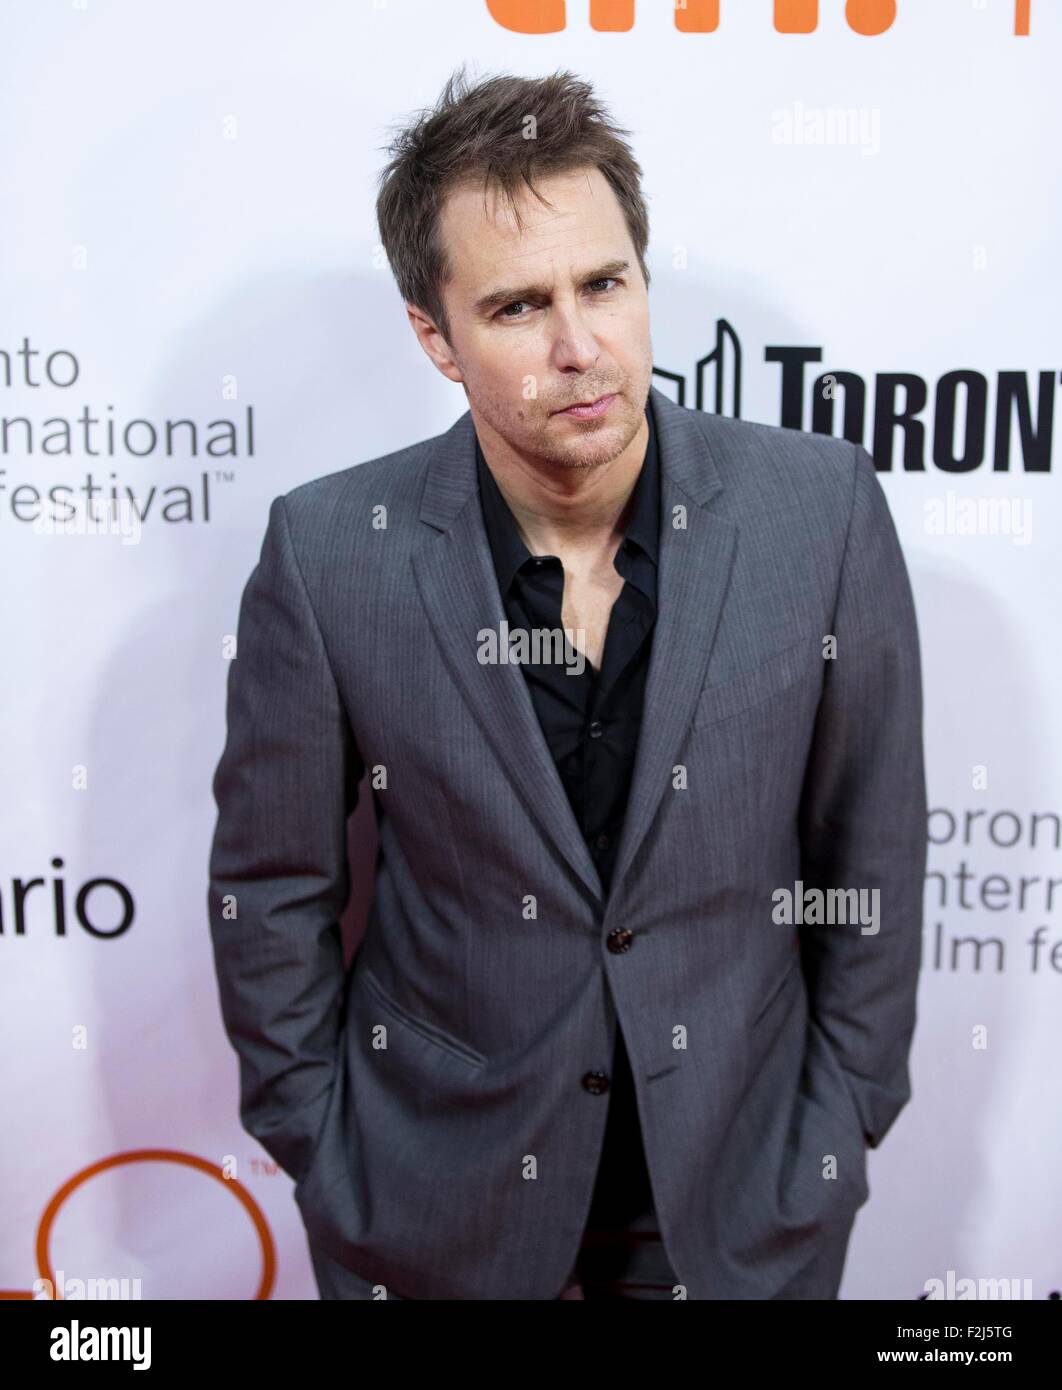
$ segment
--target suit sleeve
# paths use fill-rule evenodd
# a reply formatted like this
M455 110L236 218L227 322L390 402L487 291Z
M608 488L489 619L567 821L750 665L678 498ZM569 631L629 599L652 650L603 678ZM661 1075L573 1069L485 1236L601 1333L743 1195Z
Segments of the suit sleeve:
M867 1144L876 1148L910 1097L908 1059L916 1018L916 996L921 957L927 814L922 728L922 687L919 638L912 592L892 516L871 458L863 447L855 445L854 492L831 632L836 636L836 659L828 660L799 811L803 888L870 890L866 903L878 901L877 930L864 933L859 923L801 926L801 947L811 1014L821 1026L847 1076L862 1119Z
M301 1178L308 1167L331 1092L341 1028L341 999L345 973L339 921L350 893L345 824L357 801L357 785L363 769L293 545L283 496L272 502L258 564L247 581L239 611L236 652L227 677L227 737L211 786L218 811L210 856L208 912L223 1023L239 1060L241 1124L291 1177Z

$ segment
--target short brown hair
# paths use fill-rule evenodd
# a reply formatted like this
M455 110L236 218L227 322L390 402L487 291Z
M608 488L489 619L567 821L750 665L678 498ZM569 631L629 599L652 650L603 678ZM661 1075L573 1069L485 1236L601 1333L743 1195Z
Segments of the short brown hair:
M492 180L505 194L518 225L522 225L514 195L522 180L543 205L550 206L532 183L532 174L555 174L594 164L610 184L622 209L647 287L648 210L640 185L642 171L623 137L631 132L613 124L589 84L566 70L536 79L499 74L468 87L462 65L448 80L434 109L424 110L386 146L392 158L380 175L376 211L382 243L403 299L428 314L449 342L450 328L441 289L451 276L439 230L440 213L447 193L482 176L485 195Z

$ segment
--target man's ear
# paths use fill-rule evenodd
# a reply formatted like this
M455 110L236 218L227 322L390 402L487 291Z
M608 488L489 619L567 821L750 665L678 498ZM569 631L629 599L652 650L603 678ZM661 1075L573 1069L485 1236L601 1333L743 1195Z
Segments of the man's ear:
M439 371L451 381L462 382L462 377L451 349L442 333L433 320L414 304L407 302L405 306L410 324L420 344Z

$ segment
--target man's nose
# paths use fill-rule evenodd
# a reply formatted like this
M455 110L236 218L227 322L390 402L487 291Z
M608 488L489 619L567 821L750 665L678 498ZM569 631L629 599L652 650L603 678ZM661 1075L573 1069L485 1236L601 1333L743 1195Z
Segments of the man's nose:
M595 335L578 310L562 311L556 313L552 327L554 333L553 352L553 364L558 369L586 371L592 368L600 356L600 348Z

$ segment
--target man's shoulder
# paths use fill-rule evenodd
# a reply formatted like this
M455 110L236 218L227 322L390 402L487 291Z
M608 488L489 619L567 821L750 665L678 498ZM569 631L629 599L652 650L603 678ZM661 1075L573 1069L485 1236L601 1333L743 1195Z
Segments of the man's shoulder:
M818 518L832 528L845 522L851 510L859 467L874 469L869 457L849 440L807 431L692 410L686 412L704 445L704 465L723 486L723 492L717 500L717 511L736 520L758 515Z
M345 556L363 567L402 555L417 533L417 520L427 467L443 435L417 441L382 455L323 474L295 486L275 497L272 506L283 511L284 523L307 581L312 583ZM391 544L382 546L371 543L371 537L386 536Z
M825 484L840 479L851 485L855 463L856 448L849 440L795 428L694 411L693 415L709 449L715 446L714 457L725 477L724 481L740 481L752 470L763 480L778 479L795 472L808 481L819 479Z

